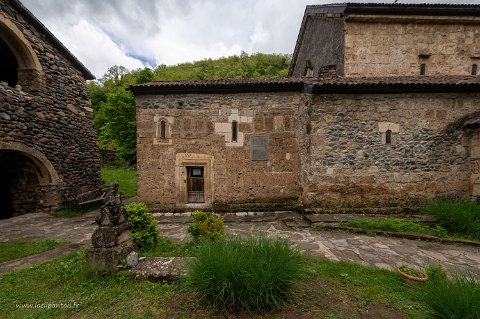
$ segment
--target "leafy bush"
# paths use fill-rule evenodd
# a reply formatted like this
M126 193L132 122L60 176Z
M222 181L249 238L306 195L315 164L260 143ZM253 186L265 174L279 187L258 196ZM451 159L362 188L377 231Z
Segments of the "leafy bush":
M157 222L149 211L147 207L144 203L132 203L126 206L126 210L128 215L128 220L133 223L132 236L133 240L136 245L141 252L147 251L155 247L159 242L159 233L157 225Z
M451 281L444 279L429 281L425 289L425 301L430 307L432 318L447 319L476 319L480 318L480 284L474 278L468 277L458 277Z
M222 216L214 216L213 213L196 210L192 214L193 219L193 223L188 227L188 232L193 236L194 240L203 239L211 239L213 240L221 238L224 236L224 224Z
M209 240L203 242L197 248L194 254L196 258L190 265L186 281L187 287L198 293L202 300L208 302L215 308L223 310L237 310L258 311L275 308L284 302L290 296L293 283L300 275L303 259L300 253L290 247L287 241L279 239L258 238L252 237L243 239L237 237L213 241Z
M435 200L427 204L425 208L426 213L436 218L442 227L452 232L476 239L480 239L480 206L472 202L464 200L446 201L448 200Z
M433 267L429 267L426 271L427 277L428 275L428 280L432 281L441 280L445 280L447 279L447 275L444 269L440 266L431 266Z

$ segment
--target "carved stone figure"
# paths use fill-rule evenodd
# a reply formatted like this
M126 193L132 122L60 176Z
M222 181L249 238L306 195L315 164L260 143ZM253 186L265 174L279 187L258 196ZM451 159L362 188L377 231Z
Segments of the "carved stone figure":
M131 229L132 225L128 220L126 211L123 205L122 196L118 188L119 184L114 182L110 184L108 191L104 195L104 203L95 219L98 226L92 235L92 246L87 251L87 269L97 271L116 271L121 260L125 259L131 252L136 249L131 237Z
M110 225L114 226L118 225L127 221L127 215L124 207L123 206L123 201L121 193L119 191L119 186L117 182L112 182L109 187L108 191L103 196L104 200L104 204L101 209L95 220L99 226L106 226Z

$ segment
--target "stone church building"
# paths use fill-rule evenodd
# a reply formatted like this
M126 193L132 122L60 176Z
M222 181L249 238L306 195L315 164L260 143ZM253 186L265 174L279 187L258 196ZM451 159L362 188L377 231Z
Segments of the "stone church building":
M101 185L99 153L96 140L96 133L93 125L92 112L86 80L95 78L42 23L17 0L2 0L0 4L0 197L0 219L31 212L47 212L56 210L66 201L84 201L95 195Z
M236 79L226 80L151 82L130 87L136 98L139 196L154 209L217 207L221 209L241 203L263 204L270 203L341 206L387 206L406 205L427 198L451 196L467 198L480 196L480 79L477 72L480 61L480 5L337 4L308 6L301 25L288 78L276 79Z

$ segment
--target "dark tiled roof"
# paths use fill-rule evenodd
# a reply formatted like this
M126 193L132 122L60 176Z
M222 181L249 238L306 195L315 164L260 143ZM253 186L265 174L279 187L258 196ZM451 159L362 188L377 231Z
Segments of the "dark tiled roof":
M58 50L64 54L77 69L81 71L86 80L91 80L95 79L95 76L74 56L38 19L18 0L10 0L10 3L19 13L27 18L31 24L45 34L48 39Z
M440 77L417 76L413 77L388 77L354 78L333 77L325 78L281 78L259 79L230 79L186 81L157 81L131 86L130 90L135 94L178 94L201 93L227 93L250 92L293 91L312 93L378 93L431 92L480 92L480 77L474 76L444 76Z
M480 16L480 5L476 4L446 4L434 3L430 4L422 3L418 4L400 3L350 3L338 3L319 5L308 5L306 8L305 14L319 14L326 13L349 14L373 14L402 15L425 15L458 16Z
M266 91L299 91L303 88L304 80L297 78L268 78L264 79L258 78L253 79L230 79L208 80L169 81L157 81L131 86L130 89L134 94L160 94L164 93L168 94L183 93L220 93Z
M404 76L402 77L380 77L346 78L339 77L319 80L309 80L305 91L312 93L339 93L343 92L354 93L385 93L418 92L454 92L458 91L465 92L480 92L480 77L476 76L414 76L408 77Z

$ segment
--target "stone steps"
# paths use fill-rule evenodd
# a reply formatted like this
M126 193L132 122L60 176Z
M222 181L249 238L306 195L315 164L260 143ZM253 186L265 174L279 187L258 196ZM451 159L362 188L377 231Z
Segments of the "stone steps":
M266 212L232 212L220 214L224 219L224 223L252 222L265 222L296 220L295 219L301 220L302 216L298 213L294 211L271 211ZM161 224L180 223L191 223L192 221L191 212L184 212L182 213L154 213L153 215L157 222Z

